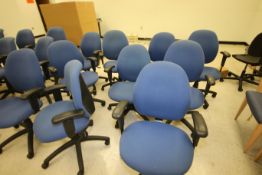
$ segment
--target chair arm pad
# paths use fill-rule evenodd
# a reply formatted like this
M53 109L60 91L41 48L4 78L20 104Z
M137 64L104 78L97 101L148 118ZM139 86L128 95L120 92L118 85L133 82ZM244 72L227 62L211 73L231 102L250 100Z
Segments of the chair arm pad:
M205 78L209 86L211 86L215 85L215 80L213 76L209 75L205 75Z
M120 101L116 107L114 109L112 115L113 118L118 120L119 119L124 115L126 110L127 110L129 102L128 104L128 101Z
M204 138L208 136L208 129L205 121L202 115L197 111L192 111L191 114L193 121L195 134L197 134L197 136Z
M52 93L57 90L64 89L67 87L63 84L56 84L58 85L54 85L44 88L43 92L44 94L48 94Z
M229 52L225 51L221 51L220 53L224 56L222 57L227 57L225 58L231 57L231 54Z
M29 45L24 46L24 48L33 49L34 47L35 46L31 44L27 44Z
M55 124L63 123L64 122L69 120L76 119L84 117L84 113L85 114L83 110L81 109L77 109L79 110L74 110L62 113L53 117L52 119L52 123Z
M95 57L87 57L86 59L91 61L92 62L96 62L97 60L97 58Z
M93 53L94 55L98 55L99 56L103 55L103 51L101 50L95 50Z
M47 60L42 60L44 61L40 61L39 64L42 65L48 64L50 62Z
M38 98L41 94L43 92L43 88L35 88L30 90L29 90L24 93L20 96L21 99L26 100L33 98Z
M55 74L57 72L57 68L53 67L54 66L49 66L48 69L51 73Z
M112 65L110 66L105 68L104 71L104 72L108 73L113 71L112 70L115 66L116 65Z

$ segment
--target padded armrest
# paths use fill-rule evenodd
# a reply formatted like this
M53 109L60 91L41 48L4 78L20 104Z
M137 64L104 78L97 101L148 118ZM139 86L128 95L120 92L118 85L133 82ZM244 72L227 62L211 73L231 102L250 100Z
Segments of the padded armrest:
M191 114L193 121L194 127L194 131L196 135L197 133L197 136L204 138L208 136L208 129L205 121L202 115L197 111L192 111Z
M43 92L45 93L49 93L47 94L51 93L56 90L64 89L67 87L63 84L59 84L57 85L53 85L45 88Z
M95 50L93 53L94 55L98 55L99 56L103 55L103 51L101 50Z
M48 64L50 62L47 60L42 60L44 61L40 61L39 64L41 65Z
M23 47L26 48L33 49L34 47L35 46L30 44Z
M52 123L55 124L63 123L64 122L69 120L76 119L84 117L84 113L85 114L83 110L81 109L77 110L74 110L62 113L53 117L52 119Z
M97 58L95 57L87 57L86 59L90 60L92 62L96 62L97 60Z
M205 78L209 86L211 86L215 85L215 80L213 76L209 75L205 75Z
M221 51L220 53L224 56L222 57L227 57L225 58L230 57L231 57L231 54L229 52L225 51Z
M35 89L30 89L32 90L27 91L20 96L21 99L26 100L30 99L31 98L36 98L40 96L43 91L43 88L33 88Z
M57 71L57 69L55 67L51 66L49 66L48 69L51 73L55 74Z
M112 65L104 69L104 72L108 73L112 72L112 70L115 66L116 65Z
M112 115L113 118L118 120L119 119L124 115L126 110L128 106L128 101L120 101L116 107L114 109Z

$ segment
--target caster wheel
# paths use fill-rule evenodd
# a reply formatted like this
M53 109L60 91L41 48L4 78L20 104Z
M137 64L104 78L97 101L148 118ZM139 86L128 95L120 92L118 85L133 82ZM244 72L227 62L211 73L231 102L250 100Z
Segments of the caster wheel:
M102 101L101 106L104 107L106 103L104 101L103 103Z
M222 78L220 78L220 82L224 82L224 79Z
M109 145L110 143L110 139L109 139L105 141L105 145Z
M96 95L98 93L95 91L94 90L93 95Z
M203 108L206 109L207 109L209 105L203 105Z
M110 110L111 110L111 107L109 105L107 109Z
M3 151L1 147L0 149L0 153L1 155Z
M19 125L15 125L14 128L17 129L19 128Z
M49 165L49 163L48 162L44 162L41 166L43 169L47 169Z
M118 122L116 122L115 127L117 130L119 127Z
M104 87L102 87L101 90L104 91Z
M217 95L218 94L212 94L212 96L214 99Z
M28 159L32 159L34 157L34 153L28 153L27 156Z
M94 124L93 120L90 120L89 125L89 126L93 126Z
M83 175L85 173L82 171L80 171L76 174L79 175Z
M105 79L105 82L108 82L108 79Z
M231 76L232 75L231 72L228 72L228 76Z
M244 90L242 88L238 88L238 91L241 92Z

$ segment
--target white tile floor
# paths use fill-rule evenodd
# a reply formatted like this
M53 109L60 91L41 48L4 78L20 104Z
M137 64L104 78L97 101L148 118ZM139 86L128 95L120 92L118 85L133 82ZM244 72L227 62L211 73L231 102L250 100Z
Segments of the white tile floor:
M219 81L213 89L218 92L217 98L208 97L207 99L211 106L206 110L201 108L200 111L204 117L208 126L209 134L208 138L201 140L198 147L195 150L193 165L187 174L192 175L262 175L262 160L256 164L253 160L254 156L262 146L262 138L257 142L252 150L246 154L243 153L243 146L252 132L256 125L255 119L247 120L250 115L248 108L243 112L238 121L234 121L234 117L244 97L244 92L237 92L237 81L226 80L222 83ZM4 148L3 154L0 155L0 175L7 175L21 174L30 175L43 175L47 174L62 175L69 175L76 174L78 169L75 151L73 147L65 151L53 160L50 164L49 168L44 171L41 167L42 161L55 149L67 141L67 139L51 143L45 144L40 143L37 139L34 140L35 156L31 161L26 158L27 148L26 136L22 136ZM111 118L111 111L108 111L106 107L102 107L96 103L96 111L93 116L94 126L87 129L89 134L100 135L106 135L111 138L111 142L110 146L106 146L101 142L86 142L82 144L82 150L84 161L86 175L136 175L137 173L126 166L120 158L119 153L119 144L120 132L114 128L115 121ZM226 50L232 53L244 53L245 46L225 45L221 45L219 50ZM227 61L226 67L239 74L244 66L233 59ZM14 128L0 130L0 142L16 131ZM108 88L104 91L98 91L97 98L105 99L108 105L111 101L108 97ZM130 113L127 119L130 124L136 120L141 120L135 113ZM219 54L217 58L211 65L219 67L221 57ZM244 90L254 89L257 87L244 83ZM97 84L98 90L105 81L99 80ZM174 123L179 127L184 127L179 123ZM147 45L146 41L139 43ZM98 73L103 74L102 68Z

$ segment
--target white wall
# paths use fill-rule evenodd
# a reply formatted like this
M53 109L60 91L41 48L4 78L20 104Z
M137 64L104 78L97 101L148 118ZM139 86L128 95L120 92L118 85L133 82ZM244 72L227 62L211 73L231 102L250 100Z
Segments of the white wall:
M0 0L0 28L4 29L5 36L11 36L15 37L18 30L25 28L33 29L32 30L34 34L34 35L38 35L43 34L45 33L36 4L37 3L29 4L25 1L27 0Z
M123 30L126 34L131 35L129 34L137 35L141 37L150 37L157 32L164 31L172 32L176 37L184 39L188 37L192 31L199 29L210 29L216 31L220 40L235 41L247 41L249 37L250 26L254 17L257 13L258 7L260 0L94 0L97 16L103 18L102 29L103 32L112 29L118 29ZM55 2L60 2L71 1L73 0L52 0ZM82 0L74 0L78 2Z

